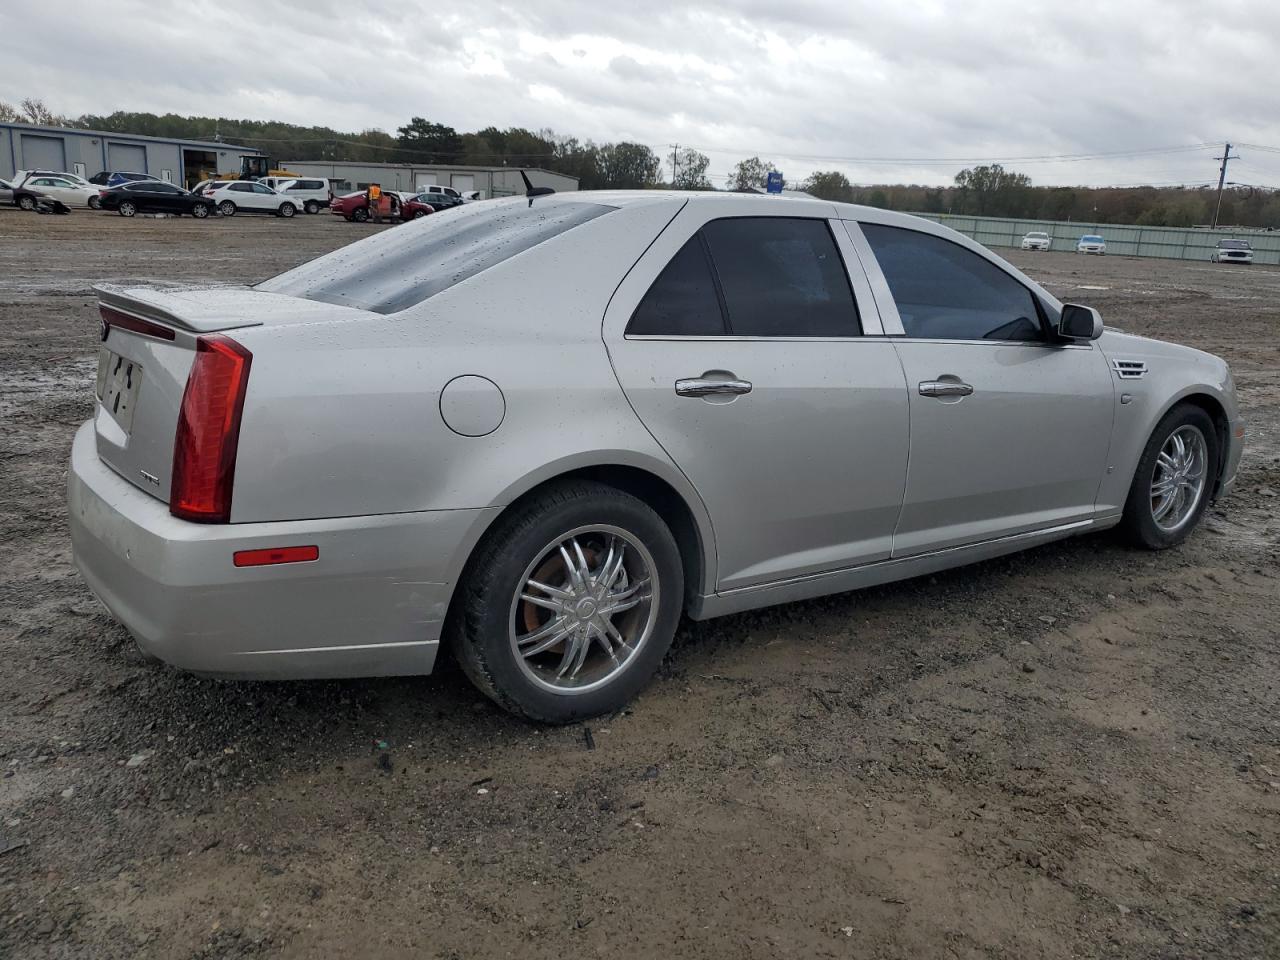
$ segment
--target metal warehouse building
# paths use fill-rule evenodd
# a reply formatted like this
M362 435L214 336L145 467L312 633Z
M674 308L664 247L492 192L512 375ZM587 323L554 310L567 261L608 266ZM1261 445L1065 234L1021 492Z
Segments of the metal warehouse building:
M41 169L71 172L87 178L103 170L145 173L165 181L188 186L217 172L239 172L243 156L262 156L262 151L233 144L164 138L8 122L0 122L0 178L9 178L19 169Z
M430 185L450 186L460 192L479 191L482 199L523 194L526 190L519 172L523 169L534 186L550 187L559 192L578 191L578 178L537 168L428 164L408 164L312 161L297 160L284 162L281 167L288 171L329 180L335 195L365 189L370 183L377 183L384 189L398 191L419 191Z

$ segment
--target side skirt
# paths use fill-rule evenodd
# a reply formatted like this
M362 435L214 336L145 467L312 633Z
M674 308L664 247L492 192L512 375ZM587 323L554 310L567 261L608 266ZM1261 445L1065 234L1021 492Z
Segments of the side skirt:
M793 602L907 579L993 558L1075 535L1102 530L1117 525L1121 515L1093 518L904 558L898 558L736 589L694 598L688 612L693 620L703 620L777 604Z

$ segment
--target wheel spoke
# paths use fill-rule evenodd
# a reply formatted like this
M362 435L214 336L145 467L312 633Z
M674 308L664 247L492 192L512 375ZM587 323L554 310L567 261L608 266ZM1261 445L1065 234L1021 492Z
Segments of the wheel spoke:
M564 629L564 618L556 617L527 634L521 635L516 638L517 645L522 646L539 641Z
M553 587L533 579L526 580L526 586L541 590L549 596L559 600L568 600L573 598L573 594L569 591L559 588Z
M562 604L555 601L531 594L523 591L520 595L521 599L531 604L557 613L562 610Z
M1158 465L1164 468L1166 472L1171 472L1175 470L1177 465L1173 458L1168 453L1161 451L1158 456Z
M523 657L527 659L543 652L563 641L569 634L568 628L562 626L559 621L554 621L556 629L547 637L528 649L521 651ZM529 638L524 638L520 642L529 642Z
M625 552L626 548L624 543L619 543L616 554L613 558L612 566L606 565L602 578L605 586L611 589L621 574L624 568Z
M585 589L585 584L574 560L565 546L562 543L558 548L570 579L573 591L580 591ZM575 538L572 542L577 548L577 542Z
M605 624L606 630L611 640L619 646L627 651L631 651L632 647L626 640L618 629L610 620L606 620Z
M1165 494L1159 506L1153 509L1152 516L1157 521L1163 519L1173 505L1175 498L1173 492Z
M557 680L561 679L570 666L576 656L580 642L578 635L575 633L569 635L568 640L565 644L563 654L555 675Z

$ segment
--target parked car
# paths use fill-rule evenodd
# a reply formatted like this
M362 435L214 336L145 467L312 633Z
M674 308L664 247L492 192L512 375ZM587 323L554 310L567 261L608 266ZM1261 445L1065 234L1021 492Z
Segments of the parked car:
M411 194L393 191L384 191L384 195L392 199L390 219L397 221L419 218L434 212L434 206L425 203ZM330 212L343 217L348 221L364 222L370 219L366 191L358 191L331 199L329 204Z
M1233 239L1220 239L1210 257L1211 262L1218 263L1240 263L1248 265L1253 265L1254 255L1251 245L1248 241Z
M80 184L60 176L48 175L27 175L16 190L15 195L18 205L24 209L36 209L36 194L61 201L70 208L81 207L100 208L99 188L87 184Z
M1105 255L1106 251L1106 244L1104 238L1098 235L1084 235L1078 241L1076 247L1076 253L1081 254L1090 254Z
M422 186L414 192L419 195L423 194L442 195L458 201L465 201L465 198L461 192L451 187L441 185L431 184Z
M91 190L93 195L88 205L96 209L96 201L99 189L85 178L77 174L64 171L44 170L20 170L15 172L12 182L16 185L22 185L27 179L37 177L53 177L68 181L75 185Z
M203 189L203 196L212 201L223 216L234 216L237 212L258 213L269 213L286 218L292 218L300 208L299 204L263 184L251 181L218 181Z
M268 184L280 193L292 199L308 214L315 214L329 205L333 197L328 181L322 178L301 178L297 179L282 179L276 184Z
M129 182L157 180L158 179L146 173L128 172L120 172L102 171L89 178L88 182L98 186L114 187Z
M14 204L14 195L15 187L11 181L0 179L0 204L5 204L10 205Z
M123 217L132 217L139 213L165 213L179 216L187 214L199 219L207 218L215 209L213 202L202 196L165 182L150 180L125 182L115 187L103 189L100 194L101 207L105 210L115 210Z
M1046 232L1039 232L1033 231L1024 235L1021 242L1021 249L1027 250L1049 251L1052 241L1050 235Z
M683 612L696 620L910 577L1113 526L1150 550L1178 545L1235 480L1244 430L1227 364L1201 351L1105 329L1095 309L1063 303L993 252L941 224L881 209L759 195L614 191L503 198L351 244L249 288L99 288L103 335L95 417L78 430L71 453L68 511L75 561L89 585L146 650L183 669L248 677L336 677L427 673L445 641L478 687L502 706L530 718L561 722L617 710L641 689L662 660Z

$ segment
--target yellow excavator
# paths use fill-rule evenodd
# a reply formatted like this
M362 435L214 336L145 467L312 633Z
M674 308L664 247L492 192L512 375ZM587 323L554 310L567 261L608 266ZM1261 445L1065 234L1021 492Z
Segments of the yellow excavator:
M228 181L241 180L256 180L263 177L290 177L297 178L303 175L281 168L276 168L272 159L268 157L256 156L243 156L240 171L236 172L215 174L211 179Z

